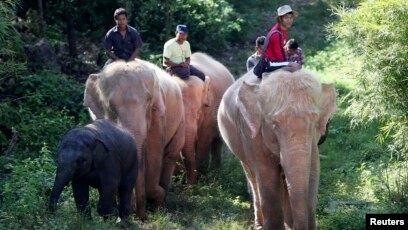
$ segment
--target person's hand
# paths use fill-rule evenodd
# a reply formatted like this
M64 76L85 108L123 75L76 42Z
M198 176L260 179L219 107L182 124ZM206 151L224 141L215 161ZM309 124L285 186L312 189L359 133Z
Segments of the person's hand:
M185 62L182 62L181 65L183 68L189 69L189 64Z

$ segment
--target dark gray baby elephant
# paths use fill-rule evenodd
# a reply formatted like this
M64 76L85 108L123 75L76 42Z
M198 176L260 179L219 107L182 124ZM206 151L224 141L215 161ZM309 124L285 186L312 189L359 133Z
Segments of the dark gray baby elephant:
M60 144L58 152L58 166L53 189L50 197L49 206L50 211L55 211L59 197L64 187L71 181L75 200L78 211L90 217L89 194L89 185L99 190L99 202L97 208L98 213L104 217L117 215L116 202L116 195L118 192L120 201L119 210L119 214L120 218L125 219L129 216L131 201L131 195L135 184L137 173L137 154L136 145L133 138L129 132L121 128L106 120L97 120L81 128L76 128L69 131L65 134Z

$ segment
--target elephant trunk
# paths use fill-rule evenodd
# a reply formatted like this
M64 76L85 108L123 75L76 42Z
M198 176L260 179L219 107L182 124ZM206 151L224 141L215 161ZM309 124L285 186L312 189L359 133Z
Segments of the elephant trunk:
M57 173L55 179L53 188L50 196L49 205L49 209L52 213L56 210L56 206L59 198L64 188L71 180L73 176L75 168L70 165L58 165Z
M308 146L294 147L294 146L289 149L281 149L281 157L282 167L284 172L287 192L288 192L290 206L292 211L292 217L294 221L294 229L301 229L308 225L309 205L309 186L311 166L311 150Z

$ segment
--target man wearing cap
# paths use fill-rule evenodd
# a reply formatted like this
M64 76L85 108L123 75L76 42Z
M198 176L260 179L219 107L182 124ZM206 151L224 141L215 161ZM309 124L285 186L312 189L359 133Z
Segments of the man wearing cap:
M272 27L268 33L270 37L269 40L268 45L265 52L265 56L269 62L269 65L266 71L269 72L281 68L285 70L293 72L300 69L302 67L297 63L287 61L287 56L286 51L284 48L287 38L287 30L292 26L293 20L297 15L297 12L292 10L289 5L283 5L277 9L276 24Z
M142 45L142 41L139 34L136 29L132 27L127 24L127 13L124 8L120 8L115 10L114 14L114 18L116 25L108 31L105 37L104 43L104 47L107 55L109 59L105 64L105 66L110 63L117 60L122 60L129 61L133 60L137 57L139 57L139 50Z
M192 75L199 77L203 82L205 79L205 75L200 71L190 64L191 49L188 40L187 42L188 33L188 29L186 25L178 25L176 28L175 37L166 42L164 46L163 55L163 64L171 75L175 75L183 79L185 79Z

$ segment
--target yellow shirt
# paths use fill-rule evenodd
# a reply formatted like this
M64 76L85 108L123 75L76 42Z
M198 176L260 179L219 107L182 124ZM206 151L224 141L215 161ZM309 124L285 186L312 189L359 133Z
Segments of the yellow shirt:
M184 62L186 58L188 58L191 56L191 52L190 45L188 41L184 41L181 45L176 42L176 38L172 38L174 39L171 39L165 43L163 52L163 56L167 58L174 63L178 64ZM164 58L163 59L163 65L166 66L164 63Z

